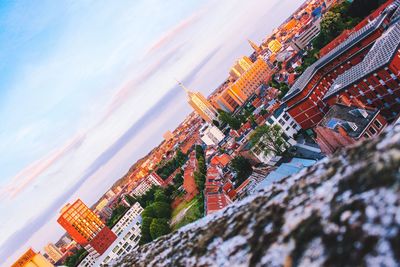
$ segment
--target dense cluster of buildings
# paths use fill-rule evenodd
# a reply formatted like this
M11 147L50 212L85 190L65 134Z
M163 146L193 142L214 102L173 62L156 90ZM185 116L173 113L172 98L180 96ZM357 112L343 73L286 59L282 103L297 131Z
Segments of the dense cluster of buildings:
M92 209L79 200L62 208L58 221L68 234L55 244L48 244L44 250L44 257L30 249L12 266L51 266L64 261L66 257L76 252L77 248L84 248L88 254L78 266L102 266L135 249L139 243L142 206L137 203L131 206L126 200L126 196L140 197L155 186L165 188L174 183L174 177L179 173L183 172L183 184L178 190L182 190L179 201L190 201L199 194L204 195L204 214L211 214L257 190L313 164L322 157L333 153L341 148L380 134L387 125L400 117L400 1L389 0L352 29L347 30L319 51L319 59L299 76L294 69L302 64L302 58L311 45L311 41L319 34L324 13L341 0L310 0L305 3L287 20L259 45L249 41L254 52L237 60L229 70L229 77L207 98L199 92L194 92L179 84L186 91L188 103L195 110L173 131L168 131L163 135L164 141L136 164L125 177L124 183L109 190ZM251 140L256 128L264 125L280 127L279 136L284 139L283 154L267 148L269 140L261 138L255 145ZM187 155L188 160L166 179L162 179L155 170L163 163L173 159L178 150ZM194 145L200 145L204 148L207 168L204 189L200 192L194 177L199 168ZM246 159L252 165L252 174L239 184L236 172L230 166L231 160L238 157ZM130 208L111 229L104 224L111 216L114 208L121 203ZM221 123L219 114L221 110L237 118L245 118L235 130ZM286 94L271 86L271 80L290 87Z

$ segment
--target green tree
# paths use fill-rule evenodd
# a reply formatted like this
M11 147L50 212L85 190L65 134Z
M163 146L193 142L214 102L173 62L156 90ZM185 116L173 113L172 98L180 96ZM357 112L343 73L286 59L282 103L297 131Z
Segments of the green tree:
M242 156L238 156L234 158L233 158L230 163L230 167L236 172L237 176L237 180L236 187L237 187L241 184L251 175L253 170L250 161Z
M143 211L141 215L142 215L142 217L152 218L156 217L156 213L154 208L152 204L148 206L143 210Z
M169 219L171 215L171 207L169 203L163 202L155 202L148 207L151 207L154 212L153 218L164 218Z
M150 233L150 226L153 220L153 218L149 217L142 217L141 230L141 238L139 242L140 245L147 243L152 241L152 237Z
M276 155L282 155L287 148L287 144L284 138L284 133L279 125L272 125L274 126L267 125L263 125L256 128L250 137L250 142L252 146L255 146L262 142L264 149L263 149L265 154L272 152Z
M171 232L170 226L169 225L168 220L164 219L153 219L150 226L150 233L153 240L157 239L159 237L167 234Z
M170 198L166 195L164 190L159 189L157 190L156 191L154 195L154 200L157 202L164 202L168 203L170 202Z
M233 116L229 113L221 110L219 116L219 118L221 122L229 125L229 127L235 130L236 130L240 129L241 123L241 121L235 117Z

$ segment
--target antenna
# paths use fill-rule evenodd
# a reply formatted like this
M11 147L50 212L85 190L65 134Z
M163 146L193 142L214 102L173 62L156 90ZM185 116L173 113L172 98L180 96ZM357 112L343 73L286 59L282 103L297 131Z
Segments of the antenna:
M187 93L191 92L190 91L184 84L177 79L175 77L175 79L180 87Z

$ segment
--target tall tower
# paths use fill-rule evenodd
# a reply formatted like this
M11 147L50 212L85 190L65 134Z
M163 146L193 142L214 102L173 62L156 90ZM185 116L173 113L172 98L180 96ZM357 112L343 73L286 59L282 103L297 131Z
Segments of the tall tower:
M186 88L182 83L178 81L178 85L182 88L184 89L187 94L188 100L188 102L193 109L207 122L212 123L213 120L218 120L217 116L217 112L215 109L207 99L199 92L193 92Z
M259 46L252 41L250 40L248 40L248 41L250 45L255 51L257 54L260 54L262 50L260 47L261 46Z
M91 210L79 199L72 204L68 204L61 210L61 214L57 221L69 234L72 238L89 252L92 256L97 257L104 253L117 237L100 219L95 213Z

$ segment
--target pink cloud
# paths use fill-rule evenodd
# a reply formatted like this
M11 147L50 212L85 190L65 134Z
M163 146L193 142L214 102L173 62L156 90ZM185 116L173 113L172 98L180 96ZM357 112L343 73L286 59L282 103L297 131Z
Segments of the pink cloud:
M30 184L42 174L51 166L69 152L79 147L85 138L85 135L80 134L76 136L71 139L63 146L55 150L43 158L32 163L28 166L22 170L10 180L8 184L0 189L0 195L4 197L14 198L16 196L26 188Z
M149 49L146 53L146 55L150 54L158 50L173 40L176 36L198 20L204 12L204 10L199 10L199 11L193 14L182 21L173 28L168 31L161 36L156 42L151 45Z

